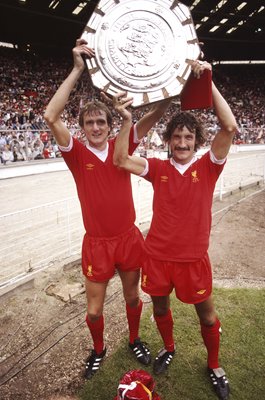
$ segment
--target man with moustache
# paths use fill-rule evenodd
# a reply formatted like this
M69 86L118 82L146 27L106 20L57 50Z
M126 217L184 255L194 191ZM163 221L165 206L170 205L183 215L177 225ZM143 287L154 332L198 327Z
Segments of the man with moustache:
M220 322L216 314L212 294L212 274L208 251L211 222L211 209L214 190L217 180L222 171L237 128L235 118L229 106L212 81L213 104L220 128L215 136L210 149L200 159L196 155L196 151L205 141L203 128L198 118L190 112L176 113L169 122L163 136L172 154L168 160L150 158L146 159L132 156L128 154L129 133L131 122L131 114L127 109L133 100L128 99L124 104L117 102L114 106L124 120L115 145L114 164L130 172L143 177L152 183L154 191L152 222L145 243L146 258L142 271L142 289L151 296L153 304L153 314L164 344L163 348L155 359L153 368L156 375L164 372L171 362L175 353L175 345L173 335L173 320L170 307L170 293L174 290L178 299L185 303L194 304L200 323L202 337L208 353L207 365L208 373L218 398L224 400L228 399L230 390L225 373L219 364ZM204 70L211 70L210 63L195 61L192 66L193 74L199 79Z

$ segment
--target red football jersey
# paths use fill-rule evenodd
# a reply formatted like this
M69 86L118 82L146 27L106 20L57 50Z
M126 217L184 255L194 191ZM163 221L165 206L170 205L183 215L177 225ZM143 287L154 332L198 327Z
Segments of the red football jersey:
M77 140L73 138L73 148L68 152L62 150L62 155L66 163L74 177L81 206L84 225L86 231L89 236L98 237L112 237L120 234L128 230L135 223L135 212L132 195L131 181L130 174L126 171L119 169L113 165L113 158L115 139L108 140L109 145L108 156L104 163L87 148ZM130 154L132 154L138 144L133 142L133 127L130 133Z
M209 244L209 238L211 226L211 210L213 194L216 182L224 166L213 163L210 159L209 151L203 157L197 160L185 171L183 175L170 163L170 160L161 160L154 158L148 159L149 165L149 171L145 178L152 183L154 189L153 210L153 216L151 226L145 242L146 251L153 258L158 260L173 261L192 261L202 258L207 251Z

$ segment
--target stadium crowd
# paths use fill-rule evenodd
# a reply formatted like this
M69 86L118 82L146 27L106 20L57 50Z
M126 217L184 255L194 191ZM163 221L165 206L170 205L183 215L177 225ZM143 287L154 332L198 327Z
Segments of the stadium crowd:
M43 118L44 112L48 102L71 68L71 57L65 60L53 58L41 57L27 53L22 53L17 50L0 47L0 71L1 75L0 88L1 93L0 104L0 155L1 165L20 161L55 158L62 156ZM261 65L233 65L215 65L213 69L214 79L233 110L240 128L234 140L235 144L265 143L265 68ZM86 71L70 97L63 118L71 133L76 137L83 141L83 136L78 123L78 115L80 107L92 98L99 97L99 91L91 86L89 75ZM160 138L168 118L173 113L171 108L144 141L141 147L143 151L149 148L162 149L165 148ZM211 110L205 110L202 115L208 134L207 146L210 142L218 129L216 118ZM134 119L138 120L147 111L148 107L133 110ZM114 116L113 135L117 132L119 124L119 118ZM171 107L180 107L177 97Z

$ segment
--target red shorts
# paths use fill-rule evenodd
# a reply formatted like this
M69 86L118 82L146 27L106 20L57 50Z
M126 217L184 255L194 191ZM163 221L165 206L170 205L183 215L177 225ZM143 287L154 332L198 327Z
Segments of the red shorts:
M151 296L168 296L175 288L176 297L184 303L194 304L199 303L207 299L210 295L212 291L212 277L211 266L208 254L206 253L202 259L192 262L172 262L156 260L147 257L143 265L141 285L143 291L147 293Z
M103 238L84 236L82 248L82 267L83 273L90 281L103 282L112 278L115 273L115 269L118 269L122 271L132 271L140 269L143 251L143 237L139 229L134 225L126 232L117 236L109 238Z

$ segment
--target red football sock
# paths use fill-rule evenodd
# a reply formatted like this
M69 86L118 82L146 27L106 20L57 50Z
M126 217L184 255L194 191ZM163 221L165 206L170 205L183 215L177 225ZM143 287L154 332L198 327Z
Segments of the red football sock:
M173 321L172 314L170 309L168 309L168 311L166 315L160 316L154 316L155 322L156 320L157 327L160 333L163 340L165 349L170 352L174 351L175 345L174 347L173 330Z
M143 304L142 300L141 299L137 307L130 307L127 303L126 306L126 310L128 323L129 331L129 341L132 345L133 344L135 339L139 337L139 330L140 320Z
M208 326L205 325L201 323L201 332L208 354L208 367L212 369L217 368L219 367L218 358L220 342L220 326L221 326L220 322L217 318L216 321L214 325Z
M94 348L97 354L99 354L103 351L104 347L103 333L104 331L104 318L102 314L101 317L94 322L90 321L86 315L86 322L91 334L93 342Z

